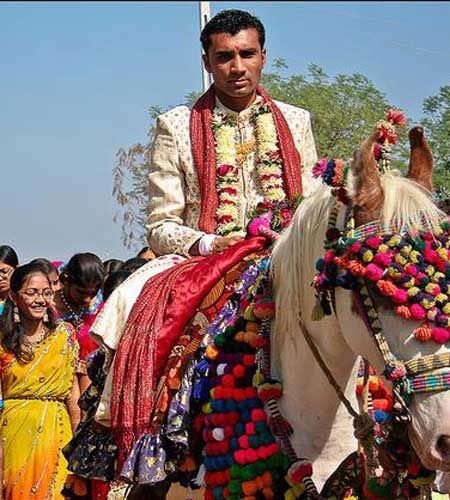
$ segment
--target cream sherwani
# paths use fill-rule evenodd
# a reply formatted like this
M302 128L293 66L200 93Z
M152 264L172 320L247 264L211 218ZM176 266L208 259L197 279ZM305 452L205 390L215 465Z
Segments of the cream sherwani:
M197 229L200 210L200 194L197 177L192 158L189 131L189 122L190 110L185 106L179 106L158 117L156 134L152 152L149 177L150 183L150 202L148 222L149 244L154 252L163 256L148 263L131 276L112 293L91 329L91 333L97 341L106 346L110 355L117 349L131 309L143 287L149 278L184 259L178 256L188 256L189 247L205 234ZM309 113L303 109L277 102L287 121L302 159L302 177L304 194L311 192L318 183L311 175L312 166L316 161L316 150L312 133ZM246 224L247 214L262 198L257 179L255 152L249 154L242 166L241 177L241 223ZM236 117L237 123L237 144L244 144L254 139L254 126L250 123L251 107L239 113L228 109L216 100L219 109ZM112 357L108 356L107 368L109 371L95 419L107 427L111 424L110 405L114 362L109 366Z
M149 179L148 242L153 251L158 255L173 253L188 256L190 247L205 234L197 229L200 212L200 193L197 175L192 159L189 127L190 109L185 106L179 106L158 117L156 133L151 156ZM303 189L306 196L318 183L311 175L312 167L317 160L316 150L311 127L310 115L308 111L281 102L275 101L283 114L289 126L296 146L301 156ZM245 227L248 214L262 199L256 168L256 155L254 151L249 153L241 168L240 187L241 224ZM252 107L262 99L259 95L253 106L238 113L226 108L216 97L216 106L222 111L235 117L237 122L236 133L236 143L240 145L254 141L255 135L254 127L250 119L253 111Z

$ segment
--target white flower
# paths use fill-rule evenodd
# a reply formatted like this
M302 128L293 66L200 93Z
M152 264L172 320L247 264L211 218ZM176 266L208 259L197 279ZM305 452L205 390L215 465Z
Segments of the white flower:
M277 151L278 150L277 139L277 134L275 124L271 113L265 113L257 116L256 121L256 131L258 146L258 150L260 157L264 154Z
M234 165L236 161L236 152L234 136L235 136L235 127L228 125L222 125L216 132L215 138L216 140L216 161L218 165L224 164L229 165Z

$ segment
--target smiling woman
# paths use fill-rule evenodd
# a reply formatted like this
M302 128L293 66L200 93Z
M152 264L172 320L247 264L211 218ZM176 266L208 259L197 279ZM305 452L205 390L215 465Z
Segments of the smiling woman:
M26 498L58 498L67 473L66 464L61 449L71 439L71 428L77 424L79 417L78 408L73 404L76 391L75 365L78 355L78 347L71 326L63 322L56 323L51 305L53 294L49 280L38 264L27 264L17 268L12 274L10 296L6 301L5 310L0 322L0 455L4 459L0 471L0 480L4 485L3 498L15 500Z

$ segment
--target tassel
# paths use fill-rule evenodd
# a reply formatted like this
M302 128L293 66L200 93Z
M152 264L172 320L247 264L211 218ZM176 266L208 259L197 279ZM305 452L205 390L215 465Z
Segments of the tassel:
M312 321L319 321L324 318L324 311L322 305L319 303L321 302L316 302L315 306L313 308L311 316Z
M275 435L280 437L284 435L288 435L288 436L293 434L293 429L289 422L281 415L278 405L277 401L274 399L267 401L270 416L269 419L269 425Z

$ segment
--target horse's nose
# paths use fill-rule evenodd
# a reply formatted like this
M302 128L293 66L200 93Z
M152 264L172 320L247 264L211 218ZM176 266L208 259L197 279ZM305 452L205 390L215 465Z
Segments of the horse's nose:
M438 439L436 445L436 449L440 457L443 462L449 462L450 460L450 436L448 435L441 435Z

